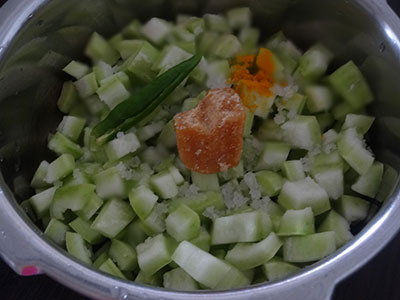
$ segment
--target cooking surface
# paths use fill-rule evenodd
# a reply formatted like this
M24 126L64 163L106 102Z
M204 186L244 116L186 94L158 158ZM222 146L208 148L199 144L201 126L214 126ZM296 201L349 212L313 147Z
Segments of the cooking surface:
M392 242L372 260L337 286L335 292L333 299L348 300L370 300L382 299L389 300L396 300L400 299L400 260L399 256L400 250L400 234L399 232ZM0 298L8 300L36 299L47 300L55 300L59 299L68 300L72 299L77 300L88 299L79 295L48 278L44 276L22 277L15 274L5 263L0 260ZM400 12L400 0L388 0L394 9ZM7 0L0 0L0 6Z

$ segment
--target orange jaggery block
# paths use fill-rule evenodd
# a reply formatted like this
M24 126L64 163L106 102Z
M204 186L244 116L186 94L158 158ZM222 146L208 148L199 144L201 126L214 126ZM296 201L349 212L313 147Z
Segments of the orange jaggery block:
M174 125L176 133L179 156L182 161L189 169L199 173L207 174L221 172L238 165L241 156L243 144L243 138L246 116L246 110L240 99L239 95L231 88L211 89L197 107L191 110L177 114L174 118Z

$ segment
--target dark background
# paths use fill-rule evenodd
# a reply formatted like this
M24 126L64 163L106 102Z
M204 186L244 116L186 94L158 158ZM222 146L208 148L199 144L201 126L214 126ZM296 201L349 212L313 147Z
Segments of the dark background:
M367 264L339 284L335 289L334 300L400 300L400 232L382 251ZM66 288L49 278L43 275L30 277L22 277L17 275L4 263L0 259L0 299L9 300L23 300L27 299L34 300L38 299L43 300L83 300L88 298L81 296ZM388 1L397 12L400 12L400 0L390 0ZM0 7L7 1L5 0L0 0Z

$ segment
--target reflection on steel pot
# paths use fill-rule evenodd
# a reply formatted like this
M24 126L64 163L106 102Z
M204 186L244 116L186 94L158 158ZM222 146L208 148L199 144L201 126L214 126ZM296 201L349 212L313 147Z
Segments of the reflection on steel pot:
M18 274L25 275L44 273L83 294L98 299L201 299L207 297L214 299L322 299L329 298L336 283L362 265L382 248L400 228L400 205L398 179L400 167L400 137L398 133L400 121L400 84L400 22L384 0L344 0L328 1L306 0L217 0L199 1L175 0L68 0L9 0L0 10L0 166L2 175L0 179L0 255ZM317 41L321 41L335 53L334 67L352 58L366 76L377 98L369 111L378 118L372 130L373 148L379 159L388 166L379 200L386 200L378 211L352 241L327 258L282 281L261 284L242 289L220 292L176 292L141 285L117 279L80 264L65 252L46 239L17 203L29 195L28 183L38 162L52 154L45 151L48 133L55 128L61 118L55 106L63 80L61 69L72 59L80 59L86 41L94 30L109 37L134 18L145 20L155 16L172 19L178 13L183 13L200 15L206 12L223 12L230 7L247 5L252 9L256 24L265 36L282 28L286 34L298 44L306 47Z

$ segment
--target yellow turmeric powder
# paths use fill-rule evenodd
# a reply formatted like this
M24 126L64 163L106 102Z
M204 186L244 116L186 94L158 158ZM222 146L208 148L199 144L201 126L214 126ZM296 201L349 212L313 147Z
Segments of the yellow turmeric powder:
M268 49L261 48L257 56L255 55L248 55L238 56L231 67L230 83L233 84L234 88L241 98L244 105L252 111L254 111L261 105L255 101L254 94L261 96L268 97L274 95L270 89L274 84L273 74L275 70L272 54ZM252 74L251 69L257 67L257 71Z

